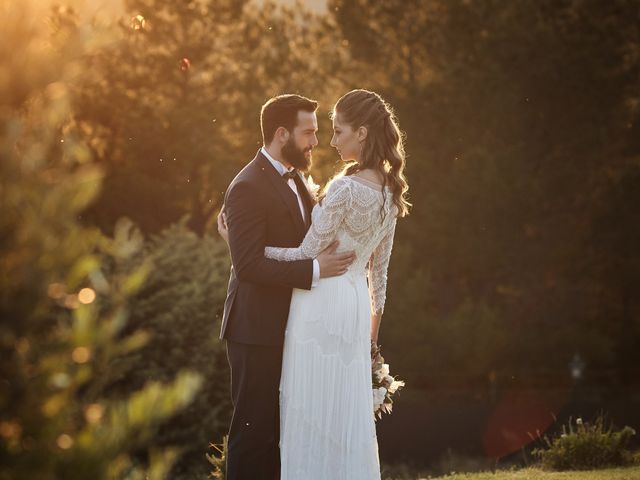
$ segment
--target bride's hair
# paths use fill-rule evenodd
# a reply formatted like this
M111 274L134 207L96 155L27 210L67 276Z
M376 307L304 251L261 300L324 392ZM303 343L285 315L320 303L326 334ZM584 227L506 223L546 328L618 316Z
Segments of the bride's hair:
M331 116L340 115L340 120L350 126L355 130L362 126L367 127L367 135L362 145L360 162L350 162L338 176L345 175L352 175L364 169L372 169L381 173L384 180L383 188L388 185L391 189L394 203L398 210L398 216L403 217L407 215L411 206L406 198L409 187L404 173L405 165L405 154L403 140L403 134L399 128L394 114L391 108L377 93L361 89L349 91L336 102Z

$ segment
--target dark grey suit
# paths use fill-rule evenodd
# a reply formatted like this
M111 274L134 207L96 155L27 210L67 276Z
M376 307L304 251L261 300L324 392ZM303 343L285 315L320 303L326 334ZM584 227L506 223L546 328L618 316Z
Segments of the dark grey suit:
M229 435L229 448L227 458L227 480L272 480L279 477L279 416L278 393L284 336L293 288L311 289L314 261L279 262L264 257L264 246L298 247L307 231L295 194L271 163L259 151L256 156L232 181L225 195L225 201L232 266L220 337L227 340L227 350L231 371L234 412ZM301 178L297 177L295 181L309 219L313 202Z

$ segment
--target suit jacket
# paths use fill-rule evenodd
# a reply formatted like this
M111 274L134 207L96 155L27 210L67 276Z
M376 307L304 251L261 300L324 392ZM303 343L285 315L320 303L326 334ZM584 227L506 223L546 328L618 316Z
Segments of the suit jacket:
M265 246L298 247L304 238L307 228L302 217L296 195L266 157L259 152L255 158L243 168L230 184L225 195L225 208L227 219L232 265L225 304L220 338L246 344L275 346L283 344L291 297L293 288L310 289L313 275L313 260L281 262L266 258L264 252ZM294 179L309 218L314 203L302 179L299 175Z

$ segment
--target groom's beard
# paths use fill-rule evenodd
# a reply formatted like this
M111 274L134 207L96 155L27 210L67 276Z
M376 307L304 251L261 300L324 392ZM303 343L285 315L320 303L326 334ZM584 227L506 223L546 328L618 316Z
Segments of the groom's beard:
M283 146L281 151L283 159L296 169L303 171L307 171L311 164L311 154L312 146L305 149L300 149L294 142L292 137L290 137L286 144ZM309 151L309 155L304 155Z

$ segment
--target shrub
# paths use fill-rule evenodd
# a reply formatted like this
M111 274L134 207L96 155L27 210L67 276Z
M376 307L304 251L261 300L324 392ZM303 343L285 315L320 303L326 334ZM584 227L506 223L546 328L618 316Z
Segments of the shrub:
M218 338L220 318L225 297L229 268L229 256L225 242L208 235L198 236L186 226L188 218L149 238L131 263L125 267L125 271L134 271L147 265L149 271L144 286L131 300L132 313L128 329L143 329L151 336L144 348L121 357L113 366L106 388L112 396L137 389L149 380L162 381L174 377L177 371L186 368L199 373L203 379L202 388L193 402L178 415L161 426L154 436L154 445L161 447L181 447L182 455L172 470L172 478L206 478L208 465L204 455L210 442L226 433L230 416L229 373L224 346ZM142 237L132 223L124 220L119 222L117 230L125 237Z
M584 470L629 465L632 461L632 454L626 449L635 431L630 427L626 426L621 430L615 431L612 426L605 425L605 418L601 415L592 423L583 422L581 418L576 419L575 426L570 419L567 425L563 425L561 434L551 439L543 437L548 449L536 449L532 453L539 458L543 466L557 470Z
M213 467L213 469L210 474L210 477L219 480L225 480L226 476L226 462L228 447L228 436L224 436L221 444L210 444L210 446L213 450L213 454L206 454L207 459Z

